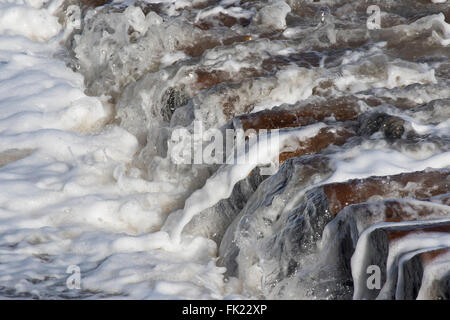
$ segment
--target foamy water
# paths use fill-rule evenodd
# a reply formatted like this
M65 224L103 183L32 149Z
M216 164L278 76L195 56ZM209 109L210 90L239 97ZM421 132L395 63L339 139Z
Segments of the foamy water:
M284 228L285 218L302 203L306 192L330 183L450 167L450 31L448 1L420 1L405 12L401 9L414 0L390 1L391 11L383 9L381 29L368 31L366 7L346 1L259 1L115 1L95 8L76 0L0 0L0 297L5 298L90 298L164 299L331 298L317 291L309 292L298 260L294 272L282 273L285 267L265 256ZM271 110L293 110L323 105L333 109L340 98L356 115L382 113L402 124L401 134L389 132L388 123L372 132L365 127L365 119L334 113L307 123L281 127L279 150L264 149L255 162L248 164L177 164L172 161L169 141L173 130L183 128L192 133L194 121L200 121L205 128L241 128L246 122L238 117L248 113L251 126L261 125L257 117ZM282 153L297 152L298 144L307 150L309 141L325 129L335 135L343 128L353 132L348 140L304 153L326 157L322 171L295 184L280 187L282 170L249 191L242 186L257 174L254 168L265 166ZM450 246L447 232L400 239L390 247L387 264L390 271L403 254ZM362 231L351 262L355 288L363 287L366 239L374 229L391 226L380 222ZM428 299L434 277L445 275L447 254L426 266L419 298ZM240 247L235 261L240 270L233 274L225 260L230 245ZM72 273L66 271L72 266L80 268L80 289L72 289L67 282ZM223 201L235 198L237 187L243 189L239 204L228 210ZM353 298L361 298L364 288L355 290ZM310 261L312 253L293 259ZM247 154L257 153L255 146L249 146Z

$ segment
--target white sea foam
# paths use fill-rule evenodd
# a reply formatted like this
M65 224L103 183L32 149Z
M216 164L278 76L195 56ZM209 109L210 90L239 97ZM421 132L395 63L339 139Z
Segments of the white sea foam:
M57 44L61 27L51 10L61 2L55 1L46 9L21 3L1 3L0 8L0 150L0 234L0 279L2 296L36 298L83 296L106 297L110 295L135 298L220 298L228 293L222 275L223 269L214 265L216 243L204 238L186 239L175 247L166 232L157 232L171 210L176 187L168 182L150 182L141 178L138 169L128 170L138 146L136 138L117 126L105 126L111 115L110 107L103 99L85 96L82 76L66 67L63 61L54 58L55 53L64 49ZM66 270L69 265L79 265L82 273L82 293L70 292L65 285L67 277Z

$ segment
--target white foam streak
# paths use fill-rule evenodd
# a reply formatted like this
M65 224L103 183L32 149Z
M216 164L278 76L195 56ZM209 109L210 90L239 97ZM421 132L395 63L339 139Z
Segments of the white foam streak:
M190 222L192 218L203 210L212 206L221 200L229 197L236 183L248 176L253 169L259 165L266 165L273 161L274 157L279 157L280 149L271 148L271 140L266 144L253 144L247 153L239 155L242 159L238 158L235 165L229 165L221 167L217 173L207 181L203 188L194 192L186 201L185 207L181 219L172 231L171 236L174 242L179 243L181 238L181 234L184 227ZM291 138L296 137L302 140L313 136L317 134L319 130L325 126L323 122L303 128L279 133L279 144L282 148ZM249 156L257 161L246 161L244 157Z

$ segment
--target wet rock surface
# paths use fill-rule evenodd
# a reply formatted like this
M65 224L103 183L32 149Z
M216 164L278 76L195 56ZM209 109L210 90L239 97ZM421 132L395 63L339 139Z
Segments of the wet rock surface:
M432 4L428 1L372 1L383 11L381 29L367 30L367 3L346 1L327 1L326 6L318 1L289 0L285 1L204 1L178 7L172 3L151 4L138 2L128 6L96 1L82 1L82 26L71 35L69 64L84 75L88 94L105 95L114 107L114 122L135 136L141 146L130 166L139 169L149 181L168 181L179 187L163 230L170 232L188 209L189 197L233 164L174 164L170 157L170 140L174 131L183 127L185 137L195 139L195 124L222 132L228 129L252 130L257 133L273 129L291 137L274 154L281 166L272 176L260 175L261 163L233 185L226 198L220 197L205 209L199 210L185 226L181 235L211 238L218 247L217 266L226 268L223 278L240 282L241 294L251 297L275 299L449 299L450 260L447 249L450 245L449 168L450 73L448 69L450 32L448 4ZM367 287L369 266L379 267L380 285L375 291ZM315 126L323 126L312 135L305 137L299 133ZM208 190L212 198L216 190Z

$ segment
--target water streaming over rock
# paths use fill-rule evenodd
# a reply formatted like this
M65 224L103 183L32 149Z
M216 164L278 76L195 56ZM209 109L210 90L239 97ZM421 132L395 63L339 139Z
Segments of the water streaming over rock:
M17 1L0 5L0 295L15 298L198 298L323 299L450 299L450 3L425 0L360 1L338 0L221 0L103 0ZM174 151L197 157L197 146L209 151L215 141L213 160L179 163L173 160ZM81 270L81 291L71 290L66 283L66 268L72 264ZM373 29L369 23L368 5L378 5L381 25ZM19 11L32 18L26 25L10 26L7 22ZM225 135L245 130L242 154L237 135ZM269 129L268 142L277 140L276 149L260 141ZM238 162L254 155L252 164ZM206 140L199 131L212 133ZM275 171L266 172L276 162Z

